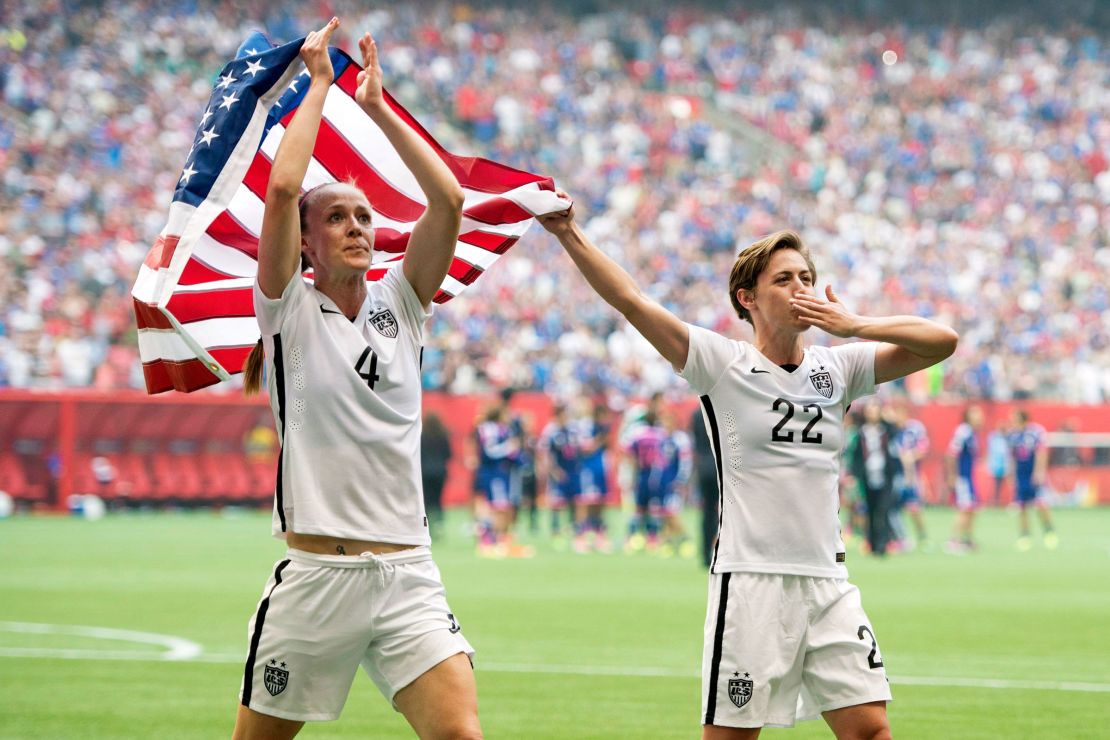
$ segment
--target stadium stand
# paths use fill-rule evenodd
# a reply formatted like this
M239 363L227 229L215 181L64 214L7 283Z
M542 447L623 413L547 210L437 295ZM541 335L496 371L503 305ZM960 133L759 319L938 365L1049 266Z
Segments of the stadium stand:
M1096 404L1110 399L1110 107L1103 83L1110 72L1105 3L929 3L933 22L917 20L913 2L836 2L836 17L811 3L686 4L594 2L484 7L424 1L370 11L349 0L332 3L349 29L373 28L383 46L388 86L448 147L551 175L576 198L590 236L628 267L658 300L694 322L744 335L723 301L728 267L736 248L784 224L798 228L816 250L823 278L859 311L929 313L955 325L963 339L956 358L904 387L914 400L1043 398ZM0 387L136 389L142 382L128 292L138 265L159 229L213 77L251 27L265 26L277 40L293 39L318 22L314 4L203 1L148 4L117 2L3 4L0 45ZM425 386L464 394L510 385L568 396L604 389L639 396L678 384L671 370L596 299L553 242L536 229L466 295L439 311L425 357Z

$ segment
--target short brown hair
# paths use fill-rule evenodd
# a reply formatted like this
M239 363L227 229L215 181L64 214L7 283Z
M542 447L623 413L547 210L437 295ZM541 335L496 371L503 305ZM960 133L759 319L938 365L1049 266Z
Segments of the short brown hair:
M740 318L752 324L751 313L740 304L737 294L740 289L754 290L759 276L766 268L774 253L782 249L794 249L805 259L814 285L817 279L817 273L808 249L804 244L800 235L793 231L783 230L774 233L741 250L731 270L729 281L729 295L732 306Z

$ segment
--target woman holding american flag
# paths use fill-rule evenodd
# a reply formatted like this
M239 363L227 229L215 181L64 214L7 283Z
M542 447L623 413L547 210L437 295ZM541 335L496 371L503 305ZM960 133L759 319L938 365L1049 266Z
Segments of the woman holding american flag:
M250 641L234 738L291 738L309 721L338 718L359 664L422 738L481 738L470 647L449 607L438 569L432 560L420 478L421 395L420 357L430 305L449 268L461 221L464 191L432 147L397 115L384 96L376 44L367 33L358 42L364 64L353 98L394 147L424 193L426 208L412 229L402 263L373 284L365 280L374 249L373 206L355 183L329 182L300 194L311 165L318 176L323 165L312 157L334 73L327 42L340 23L336 18L306 38L299 52L311 77L308 91L285 131L273 161L266 194L253 300L265 350L246 366L247 386L257 389L262 364L281 441L273 530L290 548L271 575L249 627ZM302 278L302 259L314 270L312 286Z

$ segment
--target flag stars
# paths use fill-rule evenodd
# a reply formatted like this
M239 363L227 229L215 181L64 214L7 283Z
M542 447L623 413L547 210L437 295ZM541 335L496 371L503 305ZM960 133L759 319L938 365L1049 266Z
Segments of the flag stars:
M245 53L248 56L253 56L258 54L260 52L256 49L252 48L246 50Z
M230 95L226 95L222 96L222 102L219 107L224 108L230 110L235 103L239 101L234 92Z
M250 74L253 78L260 72L266 69L261 64L260 59L253 62L248 61L244 74Z
M210 146L212 142L215 138L219 138L220 135L214 132L214 125L212 128L206 131L202 131L201 135L201 139L200 143Z
M220 82L215 86L219 89L225 89L233 83L237 81L230 73L225 76L220 76Z
M298 80L294 79L295 80L291 81L288 87L294 92L298 92L297 88L297 84Z
M191 166L187 164L183 171L180 179L179 180L179 184L188 184L191 177L198 173Z
M213 115L211 109L207 109L203 115L200 123L200 127L203 128L203 127Z

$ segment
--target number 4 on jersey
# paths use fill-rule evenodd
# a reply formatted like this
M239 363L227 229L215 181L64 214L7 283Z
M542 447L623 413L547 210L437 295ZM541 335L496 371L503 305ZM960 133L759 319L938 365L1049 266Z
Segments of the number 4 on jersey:
M370 347L367 347L360 356L355 365L356 372L367 384L372 391L375 384L380 378L377 372L377 366L378 360L376 355ZM364 372L363 368L369 358L368 367Z

